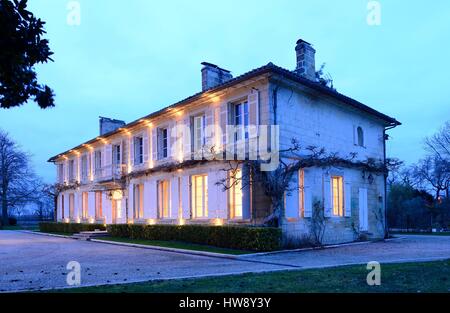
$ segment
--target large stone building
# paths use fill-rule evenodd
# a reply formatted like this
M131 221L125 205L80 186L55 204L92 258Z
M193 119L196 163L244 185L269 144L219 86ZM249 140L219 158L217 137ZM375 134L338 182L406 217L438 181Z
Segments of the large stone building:
M57 166L57 179L61 191L58 197L57 214L58 221L78 223L168 223L173 224L202 223L219 225L228 224L260 224L271 212L270 202L258 186L245 184L237 179L234 183L227 179L230 160L220 160L230 146L249 150L249 143L266 141L267 125L278 125L277 139L280 149L288 148L294 138L304 147L311 146L322 147L343 156L356 152L356 159L384 162L386 130L399 125L398 121L340 93L320 83L316 78L315 51L309 43L299 39L296 46L297 64L295 71L283 69L271 63L234 78L229 71L209 63L202 63L202 91L190 97L128 124L107 118L100 118L100 136L49 159ZM327 217L324 241L328 243L353 241L361 231L373 237L382 237L385 209L385 177L355 168L342 166L338 168L311 167L300 171L291 184L298 189L285 195L286 221L283 225L285 235L301 237L308 233L314 202L322 202ZM230 182L233 188L226 188L217 182Z

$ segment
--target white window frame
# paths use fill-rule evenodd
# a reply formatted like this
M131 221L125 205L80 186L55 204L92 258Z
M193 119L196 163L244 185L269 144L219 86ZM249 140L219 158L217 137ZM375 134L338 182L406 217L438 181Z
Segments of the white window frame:
M159 153L158 154L158 159L165 159L169 157L169 146L168 148L169 142L169 128L167 127L159 127L157 131L157 143L158 147L157 148Z
M208 219L208 174L197 174L191 176L191 209L192 215L194 219ZM198 189L197 183L197 179L200 179L202 184L201 193L200 197L197 193ZM198 203L199 197L200 199L201 203ZM201 211L201 214L198 214L198 211ZM200 208L200 210L197 209Z
M344 187L344 177L341 175L332 175L331 178L331 199L332 215L335 217L342 217L346 216L344 211L345 205L344 200L345 202ZM335 187L335 182L337 182L337 184ZM337 191L337 196L336 194Z
M138 135L140 136L136 136L133 138L134 156L134 165L140 165L144 163L144 146L143 148L144 143L144 139L142 135Z
M236 169L236 172L230 171L229 176L229 182L230 182L228 198L229 200L229 210L230 219L243 219L243 201L242 178L242 169ZM240 207L240 214L236 214L237 207Z
M158 218L161 219L165 219L170 218L171 203L170 202L170 188L171 188L169 180L159 180L157 183L157 196L158 214ZM165 203L164 199L166 199L168 203Z
M238 142L243 140L247 140L249 137L248 129L249 123L249 106L247 100L243 100L233 104L233 123L236 129L235 137L235 141Z
M193 129L193 151L196 153L200 153L203 149L206 143L206 136L205 132L206 122L206 118L205 114L198 114L200 115L193 116L193 121L192 125Z

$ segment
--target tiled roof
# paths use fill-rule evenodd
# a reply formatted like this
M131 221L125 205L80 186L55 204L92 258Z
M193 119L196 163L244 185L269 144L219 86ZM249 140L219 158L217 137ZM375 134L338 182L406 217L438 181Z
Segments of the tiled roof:
M273 73L294 81L319 92L343 102L355 108L368 113L386 122L391 125L402 125L399 121L380 112L358 101L339 93L335 90L322 85L305 78L291 71L275 65L270 62L268 64L252 70L216 86L195 94L162 109L154 112L139 119L129 123L122 127L123 128L131 127L136 125L144 119L148 119L153 118L167 112L167 110L174 109L187 104L198 99L203 95L207 93L211 93L231 86L249 79L253 77L268 73ZM69 153L73 150L81 148L85 145L93 143L98 140L98 136L72 149L52 157L47 162L53 162L63 155ZM105 134L100 137L104 138L108 137L119 132L119 129Z

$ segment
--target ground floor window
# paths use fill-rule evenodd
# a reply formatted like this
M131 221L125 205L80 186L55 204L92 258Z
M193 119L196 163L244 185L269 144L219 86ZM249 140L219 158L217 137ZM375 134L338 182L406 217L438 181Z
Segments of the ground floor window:
M134 219L139 219L143 218L144 214L143 201L143 184L138 184L134 185L134 199L133 197L134 202L133 215Z
M343 177L341 176L332 176L331 181L332 179L331 185L332 183L332 203L333 215L336 216L344 216L343 204Z
M65 207L64 203L65 201L63 193L61 196L61 218L64 219L65 217L64 210L65 212Z
M243 203L242 199L243 195L242 190L242 171L239 169L231 171L229 174L230 175L229 184L230 182L229 189L229 197L230 219L238 219L243 217Z
M102 206L102 192L98 191L96 192L95 193L95 215L96 219L99 219L103 217Z
M82 195L82 217L83 219L87 219L88 217L88 192L83 192Z
M72 219L74 218L74 194L69 194L69 218Z
M206 173L201 175L196 175L192 176L192 185L191 194L192 204L193 218L206 218L208 215L208 198L207 177Z
M170 200L169 192L170 184L168 180L161 180L163 181L158 181L157 185L158 203L158 217L161 218L169 218L170 216Z
M301 169L298 174L299 178L298 176L299 197L299 213L300 217L304 217L305 207L304 205L305 201L304 202L305 189L304 174L305 174L303 169Z

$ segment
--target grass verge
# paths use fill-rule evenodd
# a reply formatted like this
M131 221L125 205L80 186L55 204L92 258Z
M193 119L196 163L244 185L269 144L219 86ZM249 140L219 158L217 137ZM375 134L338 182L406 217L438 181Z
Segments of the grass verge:
M410 263L381 264L381 286L369 286L366 282L366 277L369 272L364 265L294 271L284 271L255 274L234 275L208 278L171 280L115 285L60 290L56 292L95 293L185 293L214 293L218 292L231 293L277 293L281 292L294 293L313 293L317 292L334 293L385 293L450 292L450 260L441 261Z
M143 245L161 247L181 249L197 251L219 253L223 254L240 255L244 254L253 253L251 251L247 251L231 249L215 247L211 246L196 244L174 241L145 240L139 239L135 239L116 237L104 237L100 238L95 238L103 241L109 241L126 243L139 244Z

